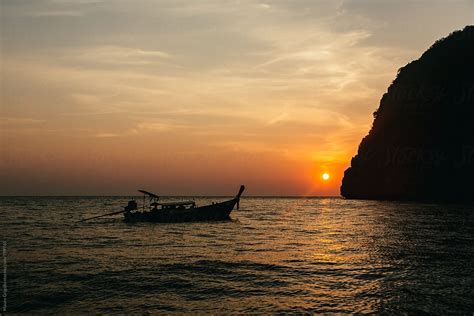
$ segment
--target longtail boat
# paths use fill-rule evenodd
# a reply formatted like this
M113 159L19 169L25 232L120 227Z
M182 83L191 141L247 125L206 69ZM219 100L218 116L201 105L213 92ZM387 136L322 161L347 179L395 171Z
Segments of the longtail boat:
M130 200L123 210L79 220L82 222L107 216L123 213L125 222L156 222L163 223L182 222L205 221L218 221L230 219L230 214L236 205L239 208L240 197L245 189L245 185L241 185L238 194L232 199L218 203L211 203L213 204L198 207L194 201L159 202L160 198L158 195L144 190L137 190L144 194L143 201L142 210L138 211L138 203L134 200ZM146 202L146 197L149 197L149 203Z
M245 185L241 185L238 194L233 198L226 201L198 207L194 201L160 202L159 196L150 192L143 190L138 190L145 195L141 212L137 204L134 200L129 201L123 212L125 222L153 222L164 223L183 222L206 221L217 221L230 219L230 214L236 205L238 208L241 195L245 189ZM145 202L147 195L149 199L149 203Z

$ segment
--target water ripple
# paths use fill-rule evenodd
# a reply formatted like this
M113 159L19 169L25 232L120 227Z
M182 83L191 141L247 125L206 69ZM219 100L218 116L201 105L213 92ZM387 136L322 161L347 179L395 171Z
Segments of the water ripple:
M127 202L126 198L101 197L97 198L0 198L0 210L2 233L7 242L8 276L8 307L10 312L66 314L89 313L218 313L387 313L391 314L450 313L470 314L474 309L474 215L472 207L461 206L367 201L350 201L342 199L245 198L241 203L242 209L232 212L233 221L225 222L157 225L148 223L124 224L119 216L78 223L79 219L119 209ZM197 199L198 203L209 203L211 199Z

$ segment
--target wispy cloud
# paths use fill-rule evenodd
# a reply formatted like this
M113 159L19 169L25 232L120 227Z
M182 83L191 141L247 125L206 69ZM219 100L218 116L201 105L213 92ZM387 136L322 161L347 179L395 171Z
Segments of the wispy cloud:
M282 121L288 118L288 113L281 113L281 114L269 120L266 124L268 127L268 125L272 125Z
M93 60L107 60L105 59L114 60L118 59L121 60L125 59L142 58L168 58L172 56L164 52L155 50L144 50L139 48L135 48L119 46L114 46L110 45L108 46L100 46L84 49L79 51L79 56L85 58Z
M25 14L25 16L38 17L49 17L47 18L56 17L79 17L83 16L83 12L70 10L71 11L44 11L30 12Z
M99 133L94 136L97 138L109 138L121 136L119 134L111 133Z
M46 120L30 118L20 117L0 117L0 122L6 123L19 124L35 124L44 123L45 121Z
M111 45L103 45L94 47L76 48L73 50L67 50L63 51L62 59L69 63L73 62L80 63L86 63L91 67L96 67L101 64L113 66L132 66L161 65L166 65L174 67L180 67L169 60L173 57L165 52L157 50L146 50L139 48Z

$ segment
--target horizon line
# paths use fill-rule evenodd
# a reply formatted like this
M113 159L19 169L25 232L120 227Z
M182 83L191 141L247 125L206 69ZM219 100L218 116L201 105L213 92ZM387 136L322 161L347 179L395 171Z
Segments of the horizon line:
M63 197L108 197L142 197L142 195L0 195L0 198L43 198L54 197L58 198ZM313 195L309 196L299 195L247 195L240 198L344 198L340 195L331 195L327 196L321 195ZM159 197L170 198L174 197L178 198L183 197L206 198L223 198L234 197L234 195L163 195Z

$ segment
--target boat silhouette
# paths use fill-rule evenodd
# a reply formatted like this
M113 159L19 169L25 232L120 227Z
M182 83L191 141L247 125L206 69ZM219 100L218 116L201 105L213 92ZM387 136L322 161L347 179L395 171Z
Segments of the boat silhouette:
M141 212L135 200L129 201L123 212L124 216L124 221L129 223L138 222L147 222L170 223L185 222L208 221L218 221L230 219L230 214L235 206L239 207L240 197L245 189L245 185L241 185L238 194L232 199L225 201L202 206L197 206L194 201L159 202L160 199L158 195L144 190L138 190L145 195ZM146 197L149 197L149 203L146 203Z

